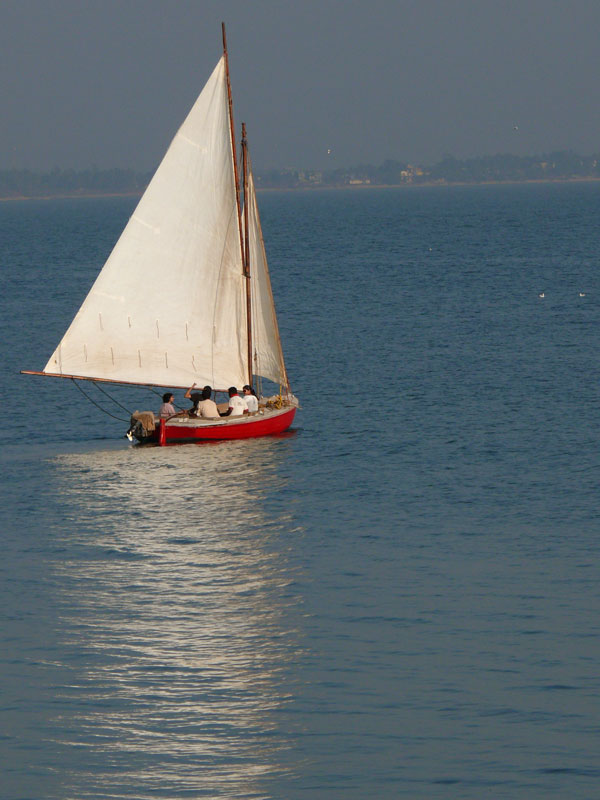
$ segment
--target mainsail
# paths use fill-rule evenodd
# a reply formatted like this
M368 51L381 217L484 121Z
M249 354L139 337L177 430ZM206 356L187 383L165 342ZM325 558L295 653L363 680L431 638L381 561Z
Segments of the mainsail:
M179 387L208 384L219 389L248 382L246 303L238 220L225 65L222 57L170 146L152 180L82 306L45 368L46 374L71 375L121 382Z

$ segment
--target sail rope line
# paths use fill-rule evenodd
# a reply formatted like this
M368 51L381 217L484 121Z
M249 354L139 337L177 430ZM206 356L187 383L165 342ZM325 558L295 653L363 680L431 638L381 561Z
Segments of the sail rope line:
M263 397L263 383L261 371L260 354L262 350L261 333L261 326L255 323L261 310L258 299L259 295L258 281L255 264L250 271L252 319L253 324L252 329L253 361L251 368L251 384L258 397ZM248 206L248 212L254 215L256 211L256 194L252 170L252 160L249 152L247 152L248 173L251 180L248 181L248 197L244 196L244 204ZM257 233L253 226L252 231L256 239ZM253 206L249 205L251 196L254 201ZM253 185L250 191L250 184ZM252 240L250 244L252 250ZM250 241L250 232L248 234Z
M100 391L117 405L131 416L131 411L123 405L113 397L102 387L94 380L93 383L99 391Z
M252 336L253 352L252 379L253 387L257 392L258 397L262 396L263 387L261 373L260 354L262 346L261 337L261 326L256 324L260 311L258 299L258 280L256 272L256 265L252 265L255 267L251 271L251 295L252 317L253 324ZM249 155L248 157L249 163L251 164Z
M256 270L256 265L252 264L252 270L249 264L251 295L252 320L253 324L252 328L253 362L250 369L252 387L259 397L262 396L262 380L260 366L259 353L262 347L260 326L256 322L259 316L258 289L258 282ZM248 179L247 183L248 195L244 197L244 202L248 207L248 220L251 212L254 216L255 206L254 186L252 174L252 162L249 150L247 153L247 163ZM249 230L247 233L251 252L253 243ZM250 201L251 195L254 199L254 203L251 207ZM256 232L254 226L252 226L252 232L256 237ZM252 184L252 190L249 188Z
M94 405L104 413L113 418L123 422L130 422L132 412L120 403L105 390L96 382L92 381L96 388L104 394L118 406L129 414L130 419L126 419L116 416L105 409L90 397L74 379L71 379L72 381L82 394ZM151 387L145 387L151 392L162 399L162 394ZM180 410L185 410L180 406L177 404L174 405Z
M162 400L163 396L164 393L162 393L150 386L147 386L143 388L145 388L149 391L154 394ZM184 408L177 403L173 403L175 404L173 405L181 411L185 410Z
M260 327L259 325L254 325L252 333L253 351L253 383L256 385L253 387L257 392L258 397L262 396L263 390L263 385L261 372L260 355L262 345ZM251 296L252 310L252 317L253 321L258 319L260 308L259 310L257 296L259 292L253 291ZM256 286L257 282L254 271L250 276Z
M116 416L111 413L105 409L100 405L84 391L74 378L71 379L74 384L85 397L94 405L104 413L111 417L120 421L129 423L130 420L124 419Z
M120 403L113 397L102 387L98 383L93 380L93 383L99 391L100 391L104 394L117 405L131 416L133 412L131 412L128 408L124 406ZM162 399L162 394L151 387L145 387L148 389ZM176 403L174 403L175 407L181 411L186 410L181 406Z
M100 391L104 394L117 405L131 416L133 412L131 412L128 408L124 406L120 403L113 397L103 388L97 382L93 381L93 383L99 391ZM144 387L146 388L162 400L163 394L157 391L152 387ZM176 403L174 403L175 407L181 411L185 410L183 407Z
M256 323L258 316L258 306L256 286L255 267L251 260L252 246L252 239L250 230L245 230L249 245L248 252L248 268L250 279L250 298L252 329L250 333L252 340L252 362L249 366L251 388L261 396L262 392L262 381L260 377L259 353L260 349L260 338L259 327ZM250 201L250 185L252 173L252 163L248 148L246 148L247 170L248 180L246 181L243 202L247 213L244 217L250 228L250 215L252 208Z
M211 367L212 385L215 395L217 391L227 391L224 389L220 390L215 387L214 359L215 341L215 335L216 317L220 290L225 263L225 258L228 242L228 235L232 225L233 217L237 218L237 211L235 203L231 207L230 215L227 227L227 232L224 238L219 265L217 284L214 298L212 319L211 342Z

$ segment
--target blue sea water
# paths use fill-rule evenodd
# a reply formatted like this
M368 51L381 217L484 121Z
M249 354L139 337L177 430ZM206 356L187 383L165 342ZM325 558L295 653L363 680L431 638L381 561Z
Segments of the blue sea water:
M122 437L128 423L104 415L68 381L20 376L19 369L43 369L135 205L129 197L0 203L3 425L0 587L0 799L243 798L327 800L376 798L595 798L600 796L599 557L598 361L600 184L542 184L263 194L259 198L287 366L302 406L290 435L251 441L159 448L133 447ZM158 398L144 390L109 389L126 408L157 407ZM88 384L89 396L125 421L127 414Z

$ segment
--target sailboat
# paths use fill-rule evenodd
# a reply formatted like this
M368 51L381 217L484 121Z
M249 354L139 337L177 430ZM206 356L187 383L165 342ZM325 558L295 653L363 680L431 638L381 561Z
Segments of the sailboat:
M23 369L26 374L173 389L210 386L215 392L254 384L254 379L271 381L276 387L269 400L261 399L258 412L209 420L182 415L157 420L150 411L138 414L129 431L140 441L163 444L208 439L236 439L281 433L291 426L299 403L292 393L284 361L266 257L244 124L241 137L242 163L238 166L225 28L223 24L223 54L174 139L79 311L41 373Z

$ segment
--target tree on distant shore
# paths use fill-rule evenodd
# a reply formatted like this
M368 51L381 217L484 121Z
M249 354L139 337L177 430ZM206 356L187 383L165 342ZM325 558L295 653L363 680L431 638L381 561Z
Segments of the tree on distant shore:
M133 170L116 168L103 170L96 167L84 170L62 169L56 167L49 172L39 172L26 169L0 170L0 196L7 197L44 197L54 195L100 194L114 194L141 193L148 183L151 176L149 174L137 173Z
M340 187L357 184L380 186L432 183L478 183L508 181L584 179L600 179L600 155L581 156L570 150L552 152L539 156L520 156L502 154L460 160L448 154L432 166L415 166L388 158L379 166L363 164L354 167L323 171L287 169L258 172L256 176L257 187L279 189L329 187ZM56 167L49 172L41 172L24 169L0 170L0 198L124 194L142 194L152 175L121 168L99 169L95 166L85 170L63 169Z

